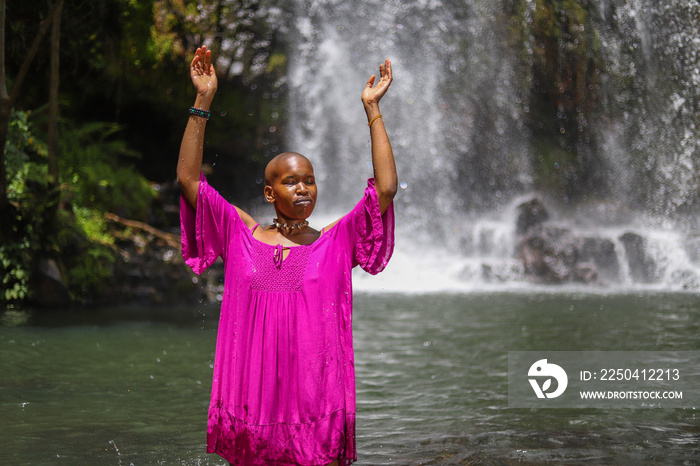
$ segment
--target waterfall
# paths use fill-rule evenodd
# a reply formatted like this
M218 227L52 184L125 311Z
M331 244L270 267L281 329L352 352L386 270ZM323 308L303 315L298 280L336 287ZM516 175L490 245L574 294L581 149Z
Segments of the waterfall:
M556 54L577 57L572 82L555 84L575 98L569 109L565 100L550 112L542 104L537 57L544 47L534 27L545 1L523 0L508 5L484 0L365 1L361 2L291 0L287 22L289 111L288 148L308 155L315 165L319 187L318 224L349 210L358 199L371 172L369 134L360 98L365 83L387 56L392 60L395 81L380 105L396 157L400 183L397 199L397 250L383 278L357 279L361 288L408 291L508 289L557 284L588 289L652 289L697 291L700 287L700 175L700 28L696 27L700 9L695 0L682 0L661 7L648 0L601 0L590 2L588 11L556 12L563 29ZM542 137L549 125L557 131L551 140ZM545 214L532 216L529 207Z

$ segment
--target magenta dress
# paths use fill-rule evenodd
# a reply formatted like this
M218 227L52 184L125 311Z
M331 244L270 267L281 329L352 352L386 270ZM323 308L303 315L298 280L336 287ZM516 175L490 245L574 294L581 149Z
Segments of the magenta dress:
M338 459L342 466L356 461L355 430L355 383L352 335L352 297L351 269L358 265L373 275L384 269L393 251L394 241L394 223L393 204L382 216L373 180L369 180L364 197L353 210L312 244L292 247L284 260L282 246L272 246L256 240L232 206L201 177L196 211L181 198L182 255L196 273L201 273L221 255L225 266L225 285L218 330L211 399L208 417L207 453L216 453L235 465L323 465Z

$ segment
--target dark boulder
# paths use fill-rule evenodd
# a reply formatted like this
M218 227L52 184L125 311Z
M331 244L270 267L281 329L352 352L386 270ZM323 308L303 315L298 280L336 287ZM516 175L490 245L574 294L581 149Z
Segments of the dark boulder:
M527 235L518 242L516 257L522 261L526 277L534 281L546 283L562 283L574 279L574 267L577 261L577 250L576 239L567 229L552 227L541 227L539 228L530 228Z
M538 198L534 198L517 206L516 234L521 235L526 234L528 230L542 223L549 218L549 214L543 202Z
M58 265L54 259L42 257L38 261L33 276L34 301L39 305L45 307L67 307L71 302L70 296Z
M97 302L110 302L116 304L144 303L157 305L199 301L205 298L203 290L196 284L197 280L191 270L184 263L178 248L151 234L140 232L121 235L115 243L119 253L118 258L114 265L114 275L108 282L102 295L96 298Z
M647 240L638 234L627 232L619 238L624 247L630 270L630 275L635 282L642 283L653 283L659 280L659 274L657 266L654 260L648 253L647 244Z
M573 279L578 282L589 284L598 283L599 279L598 274L599 276L598 269L595 264L588 262L582 263L577 263L574 268L573 275Z
M585 237L582 241L578 256L578 261L592 264L596 269L600 279L606 282L620 282L620 265L614 243L609 239L597 237Z

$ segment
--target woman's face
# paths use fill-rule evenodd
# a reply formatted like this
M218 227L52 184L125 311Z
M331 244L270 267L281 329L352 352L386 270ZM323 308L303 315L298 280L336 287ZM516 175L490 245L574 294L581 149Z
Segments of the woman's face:
M280 161L273 180L265 188L265 196L267 201L273 203L280 221L297 220L304 220L310 216L315 206L317 195L317 189L312 165L306 158L299 156L291 156Z

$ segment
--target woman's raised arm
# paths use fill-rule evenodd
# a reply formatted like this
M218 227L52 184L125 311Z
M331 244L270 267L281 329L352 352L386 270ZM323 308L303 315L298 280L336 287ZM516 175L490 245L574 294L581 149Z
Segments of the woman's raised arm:
M196 208L202 162L204 133L210 107L217 89L218 83L215 71L211 61L211 51L207 50L206 46L201 46L196 52L190 67L190 74L197 93L193 109L200 109L192 111L182 139L177 167L177 179L185 197L192 206Z
M362 94L362 100L367 115L371 138L371 148L375 182L375 186L378 196L382 215L392 202L397 190L398 181L395 162L391 146L379 108L379 102L388 89L393 79L390 59L386 59L384 64L380 65L380 80L373 88L376 78L375 74L370 77Z

